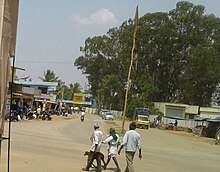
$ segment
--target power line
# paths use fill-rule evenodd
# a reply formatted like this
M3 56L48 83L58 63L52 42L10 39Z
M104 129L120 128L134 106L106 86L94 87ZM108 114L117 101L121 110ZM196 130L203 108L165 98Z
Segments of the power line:
M73 62L74 61L69 62L65 62L53 61L17 61L15 62L22 63L26 63L39 64L71 64L72 66Z

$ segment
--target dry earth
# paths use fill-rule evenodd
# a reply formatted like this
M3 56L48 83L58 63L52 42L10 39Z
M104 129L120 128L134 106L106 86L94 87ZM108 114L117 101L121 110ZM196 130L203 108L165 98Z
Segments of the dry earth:
M105 139L107 136L107 131L110 126L114 126L121 125L121 121L114 121L117 123L108 122L101 120L99 116L87 114L84 122L80 122L78 114L75 114L68 117L54 116L52 121L42 121L40 120L12 122L11 143L10 170L12 172L80 172L82 167L84 167L86 163L86 157L82 156L85 150L89 150L90 146L89 138L93 131L93 125L96 121L101 125L101 129L104 133ZM169 131L164 131L156 129L142 130L137 129L141 136L143 155L143 159L140 161L136 155L134 162L136 171L139 172L153 171L158 172L204 172L208 171L213 172L219 172L220 168L219 162L220 156L220 146L214 145L213 139L207 139L196 137L189 133ZM2 151L3 151L0 164L0 172L7 172L7 142L4 140ZM125 165L125 158L123 153L117 157L121 168L124 169ZM105 172L114 171L115 167L114 163L110 162L109 167ZM106 156L107 152L107 145L103 145L102 151ZM5 132L5 137L7 134L8 124L6 121Z

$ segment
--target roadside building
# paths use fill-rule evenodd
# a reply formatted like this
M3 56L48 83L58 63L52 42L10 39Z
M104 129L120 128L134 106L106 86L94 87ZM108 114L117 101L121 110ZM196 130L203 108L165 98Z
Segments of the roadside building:
M39 105L40 106L43 108L52 108L52 106L56 105L56 88L58 84L57 82L38 82L18 81L14 81L15 87L14 93L14 98L17 102L19 104L23 107L26 106L36 109Z
M164 116L173 118L186 119L192 119L196 118L199 113L199 106L190 105L184 104L171 103L159 102L155 102L154 104L157 109L164 114Z
M27 87L20 85L14 84L13 91L13 101L15 102L16 106L22 107L26 106L24 107L33 107L33 103L34 99L35 89L33 88Z
M214 118L218 116L220 116L220 108L212 107L200 107L200 115L199 113L200 117L209 118Z
M79 107L81 109L83 107L93 107L94 103L93 96L91 94L75 93L74 92L73 101L73 106L75 107Z
M172 123L174 124L177 119L178 123L178 126L189 128L193 128L195 126L195 122L194 119L198 116L199 112L199 106L190 105L184 104L171 103L161 102L155 102L154 105L160 112L164 114L165 115L161 118L161 122L164 124L168 124Z

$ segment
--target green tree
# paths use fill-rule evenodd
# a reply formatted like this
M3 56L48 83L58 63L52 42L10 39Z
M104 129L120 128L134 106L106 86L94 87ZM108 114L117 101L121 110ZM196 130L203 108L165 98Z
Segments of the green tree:
M131 77L132 84L131 84L128 97L128 111L131 112L132 108L138 105L147 106L151 105L155 101L175 102L193 104L202 106L206 106L210 104L212 96L220 82L220 19L211 14L211 15L204 14L206 7L199 5L195 5L189 2L184 1L176 3L176 8L168 12L149 13L140 18L139 22L136 42L135 55ZM84 54L77 58L74 64L79 69L88 76L89 83L91 86L91 92L96 97L98 96L101 104L109 104L111 101L108 95L110 88L108 84L109 81L107 76L117 76L119 84L120 102L123 102L124 89L127 82L127 74L130 61L134 23L130 18L120 26L109 30L106 35L86 39L85 45L81 50Z
M56 91L57 97L58 99L62 99L73 100L73 94L77 92L81 92L82 89L79 83L70 84L69 86L66 86L64 82L61 81L52 70L48 69L45 73L44 71L44 77L40 77L40 79L44 82L58 82L58 85Z
M61 81L57 78L60 78L56 76L56 75L52 70L48 69L46 70L48 71L44 72L44 77L38 77L44 82L59 82Z
M77 83L71 84L70 83L69 88L68 86L64 86L64 99L71 100L73 100L73 97L74 93L78 93L81 92L82 89L79 83L75 82Z
M115 75L106 75L99 84L99 88L97 91L98 95L96 99L97 99L96 101L98 105L98 106L100 110L102 106L108 109L122 110L121 109L123 103L122 100L122 91L120 90L121 88L121 84L118 77Z
M205 7L200 5L194 5L188 2L179 2L174 10L170 11L170 15L176 26L178 34L178 48L179 70L177 79L178 87L173 93L176 97L175 101L178 101L186 103L199 105L202 106L206 106L210 104L212 95L218 85L220 76L219 77L220 71L219 64L220 52L218 48L220 26L220 20L213 15L204 15Z

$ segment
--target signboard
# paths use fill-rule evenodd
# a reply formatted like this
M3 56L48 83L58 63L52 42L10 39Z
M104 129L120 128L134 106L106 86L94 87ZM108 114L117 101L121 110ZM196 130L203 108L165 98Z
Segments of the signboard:
M22 93L29 94L33 94L34 96L35 90L34 88L26 87L22 87Z

